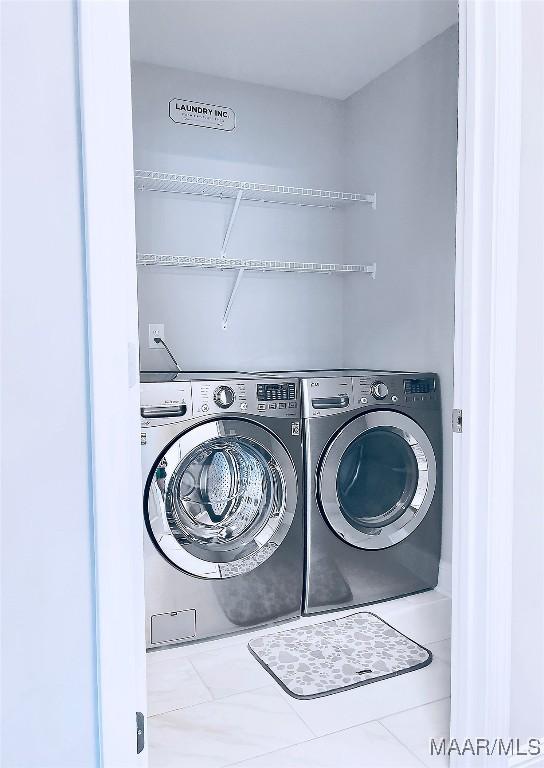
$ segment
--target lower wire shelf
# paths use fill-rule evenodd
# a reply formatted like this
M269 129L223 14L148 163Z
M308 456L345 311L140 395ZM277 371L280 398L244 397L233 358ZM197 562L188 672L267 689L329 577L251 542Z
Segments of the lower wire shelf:
M218 258L188 257L182 256L137 253L137 266L171 266L183 268L212 269L224 270L229 269L266 272L285 272L333 274L361 273L371 273L374 277L376 270L375 263L370 265L277 261L273 260L250 260Z
M183 256L137 253L136 262L138 266L148 266L171 267L199 269L234 270L238 272L224 313L222 327L226 329L235 297L245 272L272 272L341 275L360 273L370 274L374 280L376 273L376 264L365 265L330 263L296 262L269 260L253 260L220 258L187 257Z

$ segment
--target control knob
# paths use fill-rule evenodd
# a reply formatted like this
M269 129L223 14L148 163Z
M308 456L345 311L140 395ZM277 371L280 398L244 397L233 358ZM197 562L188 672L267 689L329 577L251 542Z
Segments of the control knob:
M214 393L213 398L217 406L223 409L229 408L234 402L235 398L235 394L232 388L224 385L217 387Z
M381 381L377 381L372 384L371 390L374 397L379 400L382 400L387 397L389 391L387 385Z

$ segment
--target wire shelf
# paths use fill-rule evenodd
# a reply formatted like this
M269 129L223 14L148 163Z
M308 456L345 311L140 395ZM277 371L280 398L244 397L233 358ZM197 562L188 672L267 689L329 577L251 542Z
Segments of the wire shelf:
M147 254L137 253L137 266L171 266L185 268L252 271L265 272L284 272L307 273L336 274L368 273L375 274L376 265L361 265L329 263L325 264L317 263L248 260L217 258L189 257L169 255Z
M148 191L170 193L177 193L196 196L228 199L235 198L242 192L242 199L252 202L282 204L303 207L311 207L332 209L360 203L369 204L376 208L376 194L353 193L251 182L209 178L200 176L141 170L134 170L135 187L139 191Z

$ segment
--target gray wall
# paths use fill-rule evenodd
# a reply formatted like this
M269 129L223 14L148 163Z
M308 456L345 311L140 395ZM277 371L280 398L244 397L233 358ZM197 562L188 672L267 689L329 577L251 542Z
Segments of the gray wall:
M363 185L377 192L377 211L348 212L346 260L356 263L377 260L377 280L366 282L344 281L344 362L349 366L403 370L432 370L441 376L444 412L444 515L442 585L448 590L451 569L452 471L451 417L453 381L454 283L456 191L457 30L456 26L447 30L365 87L346 102L346 132L347 186L357 188Z
M137 63L133 67L134 167L261 182L335 188L342 187L342 102L167 68ZM338 366L342 361L342 278L290 274L246 275L242 284L226 331L220 325L235 275L231 273L195 273L165 269L146 268L139 271L141 366L150 370L171 367L165 351L148 349L148 323L164 322L167 340L184 369L260 369ZM232 233L228 256L233 258L293 260L323 262L342 260L343 212L274 205L242 204ZM137 193L137 238L139 251L218 258L232 202L190 200L174 195ZM229 106L237 113L237 130L232 133L176 124L168 118L168 102L176 97Z
M6 768L83 768L98 765L92 529L90 515L87 361L78 110L75 5L71 2L2 3L2 186L1 419L2 485L1 489L2 689L2 740L0 762Z

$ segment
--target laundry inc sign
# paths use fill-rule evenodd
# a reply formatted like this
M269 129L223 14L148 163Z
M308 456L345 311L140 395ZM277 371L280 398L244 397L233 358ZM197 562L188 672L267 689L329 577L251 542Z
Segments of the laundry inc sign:
M169 117L175 122L181 124L231 131L235 129L235 113L231 108L188 100L176 99L172 99L169 103Z

